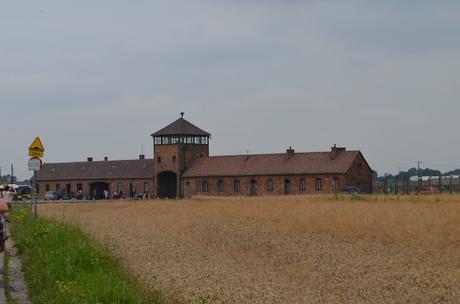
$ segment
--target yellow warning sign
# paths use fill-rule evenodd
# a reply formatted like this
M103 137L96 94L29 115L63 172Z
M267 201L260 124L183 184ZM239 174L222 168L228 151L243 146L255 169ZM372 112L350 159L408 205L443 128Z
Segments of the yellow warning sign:
M29 151L29 156L32 157L43 157L43 154L45 150L41 141L39 137L36 137L31 145L30 144Z

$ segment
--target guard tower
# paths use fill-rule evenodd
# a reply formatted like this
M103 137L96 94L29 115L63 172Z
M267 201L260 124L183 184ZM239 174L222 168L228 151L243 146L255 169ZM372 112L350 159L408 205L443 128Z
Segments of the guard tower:
M184 172L191 164L197 158L209 156L209 143L210 133L207 132L197 127L183 118L185 113L181 112L181 117L162 129L152 134L154 146L156 197L163 198L170 198L183 197L183 192L181 188L181 177Z

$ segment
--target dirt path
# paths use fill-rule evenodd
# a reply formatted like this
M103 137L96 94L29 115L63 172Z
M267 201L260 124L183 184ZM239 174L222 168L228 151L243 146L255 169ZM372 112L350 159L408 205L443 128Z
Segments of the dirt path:
M16 304L29 304L31 303L27 295L27 287L25 282L24 275L21 269L21 263L18 256L15 248L10 236L6 243L6 249L10 255L9 264L9 284L8 289L12 298Z

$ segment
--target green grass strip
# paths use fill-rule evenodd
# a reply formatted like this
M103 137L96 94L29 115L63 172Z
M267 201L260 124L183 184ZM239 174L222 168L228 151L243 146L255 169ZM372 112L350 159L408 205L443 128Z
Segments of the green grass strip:
M29 217L24 208L13 208L11 215L10 231L15 242L20 257L28 288L29 297L32 303L92 303L161 303L159 297L148 296L129 274L112 258L107 250L97 245L76 227L68 226L55 221L41 218L35 219Z

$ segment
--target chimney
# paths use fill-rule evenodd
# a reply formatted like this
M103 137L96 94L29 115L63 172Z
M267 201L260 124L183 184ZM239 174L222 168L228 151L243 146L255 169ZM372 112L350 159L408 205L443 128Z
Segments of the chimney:
M333 147L331 147L331 160L333 160L337 158L341 152L347 151L345 147L337 147L335 143Z
M104 161L108 161L108 157L104 157Z
M93 160L93 158L92 157L88 157L87 160L88 162L92 162Z
M145 155L144 154L140 154L139 157L140 161L141 160L145 159Z
M294 157L295 151L290 145L289 149L286 150L286 152L288 159L292 157L293 155Z

